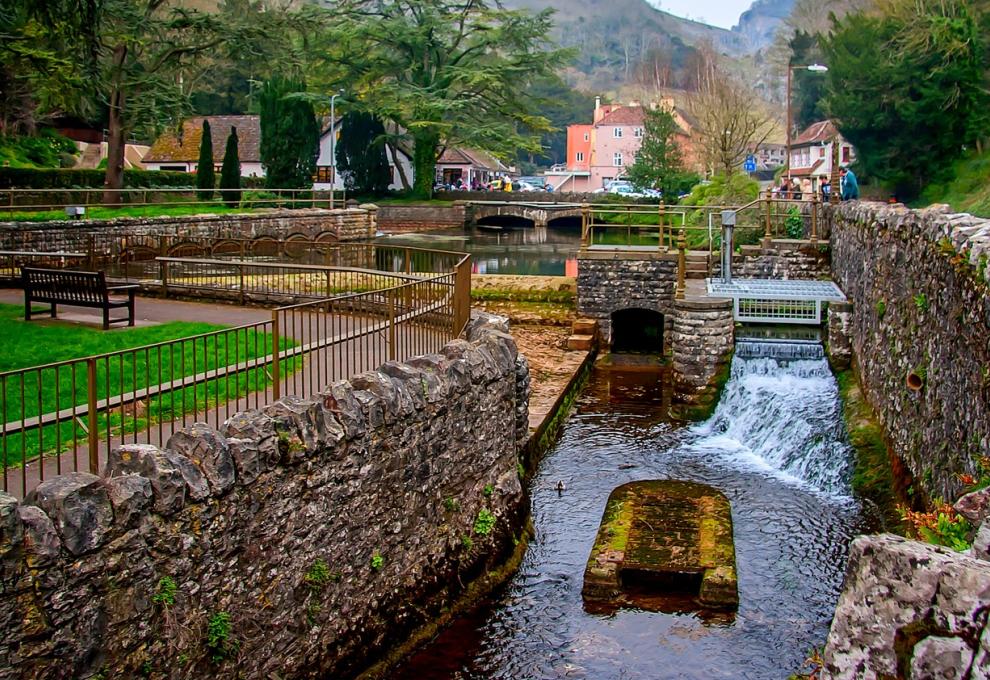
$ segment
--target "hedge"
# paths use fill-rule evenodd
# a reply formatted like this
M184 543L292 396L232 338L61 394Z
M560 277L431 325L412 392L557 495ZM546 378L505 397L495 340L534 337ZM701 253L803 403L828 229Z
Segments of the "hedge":
M8 168L0 168L0 189L18 188L37 189L102 188L104 184L105 170ZM191 173L166 171L124 170L124 188L196 188L196 175ZM248 187L263 186L264 178L242 178L242 186Z

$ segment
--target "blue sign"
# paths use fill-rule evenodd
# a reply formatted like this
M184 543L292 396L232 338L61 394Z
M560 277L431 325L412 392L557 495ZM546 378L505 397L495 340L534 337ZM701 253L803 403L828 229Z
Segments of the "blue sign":
M743 168L745 172L750 173L755 172L757 167L755 159L753 156L748 156L744 164Z

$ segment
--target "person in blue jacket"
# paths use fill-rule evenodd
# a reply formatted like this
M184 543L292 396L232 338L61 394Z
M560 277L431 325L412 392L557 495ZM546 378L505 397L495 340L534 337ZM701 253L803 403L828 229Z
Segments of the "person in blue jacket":
M857 178L853 172L847 168L843 167L840 171L841 199L844 201L851 200L857 200L859 197L859 190Z

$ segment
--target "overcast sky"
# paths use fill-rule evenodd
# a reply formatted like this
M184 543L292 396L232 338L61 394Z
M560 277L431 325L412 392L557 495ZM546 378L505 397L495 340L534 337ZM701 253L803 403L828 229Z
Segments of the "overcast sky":
M653 4L663 10L676 15L697 20L704 19L706 23L726 28L730 28L736 24L741 14L750 7L752 0L648 0Z

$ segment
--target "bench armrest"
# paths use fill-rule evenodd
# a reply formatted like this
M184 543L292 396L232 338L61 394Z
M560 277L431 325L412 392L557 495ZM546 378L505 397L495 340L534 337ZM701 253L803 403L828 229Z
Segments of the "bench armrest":
M107 287L107 291L117 291L136 290L140 288L140 284L125 284L127 285L109 286Z

